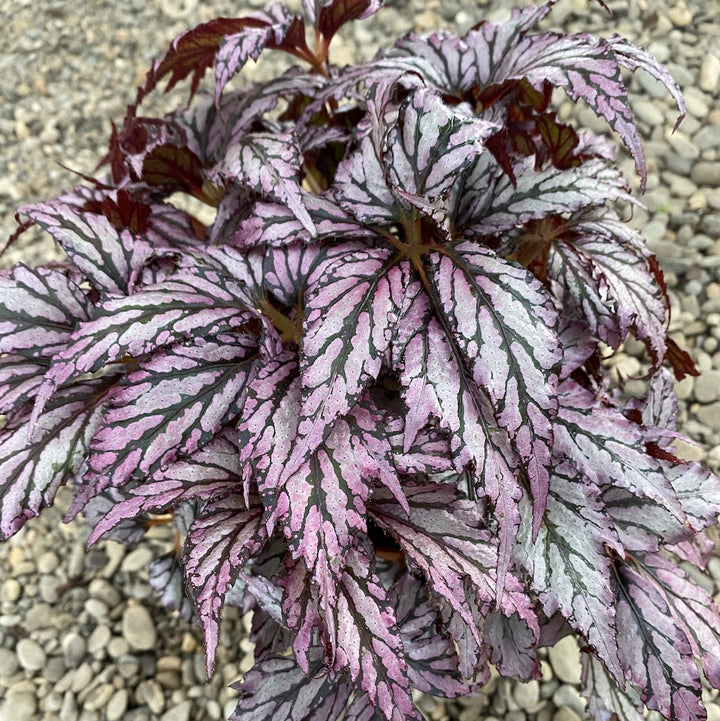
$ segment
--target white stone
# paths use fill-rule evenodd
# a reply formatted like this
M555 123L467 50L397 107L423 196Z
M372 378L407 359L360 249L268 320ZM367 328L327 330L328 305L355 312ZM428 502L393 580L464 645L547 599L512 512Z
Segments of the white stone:
M30 692L14 692L10 690L0 705L0 719L11 721L30 721L34 717L37 705L37 701L35 695Z
M581 681L581 668L579 652L579 648L576 639L572 636L567 636L559 641L555 646L550 648L548 654L549 660L558 679L565 683L574 684L579 684Z
M9 578L4 581L0 587L0 599L12 603L18 600L22 594L22 587L18 580L13 578Z
M701 90L710 93L715 93L720 87L720 57L709 53L704 58L700 68L699 85Z
M537 711L538 703L540 700L540 688L537 680L532 680L525 683L516 683L513 689L513 697L520 708L528 712L533 713Z
M562 707L556 711L552 718L552 721L581 721L581 717L572 709L569 707Z
M708 703L706 709L707 707L707 721L720 721L720 705L713 703Z
M709 403L720 398L720 371L716 370L711 370L703 374L695 379L694 388L694 394L696 399L701 403Z
M85 655L87 648L86 643L84 638L74 631L70 631L63 636L61 644L65 661L68 668L76 668L82 661Z
M128 691L125 689L121 689L115 692L106 705L105 713L107 721L119 721L125 713L128 703Z
M21 666L25 669L31 671L36 671L43 668L46 661L46 657L45 653L40 645L31 639L26 638L20 640L17 644L16 649L16 653Z
M160 721L188 721L190 717L190 713L192 705L190 701L185 701L168 710L160 717Z
M122 626L122 634L131 647L137 650L150 650L155 647L157 639L157 633L152 618L147 610L143 606L136 604L128 606L123 613Z

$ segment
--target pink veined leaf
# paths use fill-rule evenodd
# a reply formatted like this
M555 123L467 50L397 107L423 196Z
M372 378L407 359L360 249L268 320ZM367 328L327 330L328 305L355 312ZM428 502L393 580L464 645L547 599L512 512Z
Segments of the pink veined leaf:
M23 405L33 399L42 381L43 376L49 366L42 362L19 355L2 355L0 359L0 414L6 414L14 409L18 409Z
M177 611L181 618L191 622L196 615L193 598L188 595L185 587L183 571L176 553L172 552L156 558L151 562L148 568L148 583L155 593L163 607L171 611Z
M646 497L641 497L624 488L609 485L603 491L601 498L607 522L611 523L623 549L630 551L657 551L661 544L682 542L692 537L693 531L666 508L657 502Z
M668 478L693 530L700 531L716 524L720 513L720 476L714 474L699 463L686 461L674 462L663 459L657 459L658 464L667 478Z
M478 645L483 645L472 611L472 603L478 601L484 616L496 604L497 590L498 544L491 532L483 527L477 503L461 498L452 484L439 484L431 483L412 485L406 483L404 487L410 509L409 516L384 489L376 489L369 507L370 516L379 526L394 538L413 563L423 571L431 588L451 606L473 630ZM531 609L529 599L519 589L519 585L508 574L499 601L501 612L508 615L516 613L524 620L532 631L537 631L537 621Z
M298 53L309 52L305 42L305 28L303 20L291 13L285 5L277 2L269 6L264 11L252 13L244 19L244 26L236 33L223 35L215 57L215 103L219 102L225 85L241 70L249 59L257 60L265 48L277 48Z
M114 376L81 382L59 392L48 406L36 425L34 432L30 435L27 415L11 428L7 427L0 431L0 538L7 539L19 530L29 518L37 515L42 508L51 504L59 487L79 472L88 453L90 442L101 420L105 396L115 380Z
M287 206L313 238L316 233L315 226L304 204L304 192L300 186L300 171L302 160L295 135L290 132L281 134L261 133L248 133L235 145L229 148L222 162L213 172L213 176L223 180L242 183L258 194Z
M221 86L215 93L219 96L223 85L242 68L245 61L255 53L259 54L263 47L258 47L257 34L265 35L264 46L280 48L285 37L293 26L295 18L278 2L263 11L257 12L241 18L217 18L186 31L177 37L163 58L154 62L145 82L138 90L136 104L140 103L145 96L154 89L163 77L170 75L166 91L192 73L191 88L191 99L194 94L205 72L216 60L220 54L223 41L227 38L235 36L233 42L216 70L216 84ZM243 33L247 36L248 46L245 53L238 52L233 58L232 49L241 45Z
M625 46L584 34L565 35L552 33L525 35L526 27L519 27L514 19L507 23L485 23L468 33L463 39L475 54L475 84L482 88L525 78L535 85L548 81L553 85L561 88L575 101L582 99L620 135L634 157L637 170L641 174L643 191L646 183L646 167L640 136L634 122L621 71L621 65L628 67L640 66L639 62L631 57L630 45ZM655 76L664 81L668 79L654 71ZM676 95L676 88L671 86L672 93Z
M620 658L627 679L640 690L642 700L649 709L659 711L665 718L680 721L701 721L707 717L700 703L701 686L699 673L695 663L692 645L687 635L675 619L664 594L651 583L645 573L633 564L624 563L619 566L614 589L617 601L617 624L623 631L617 636Z
M260 201L255 204L251 216L241 222L237 230L228 242L235 247L246 248L257 246L284 246L299 242L306 242L312 237L293 212L285 206ZM307 194L303 196L304 205L315 227L314 242L341 237L345 240L378 238L378 232L358 221L327 196Z
M61 246L72 261L97 289L104 293L118 295L126 295L132 292L135 279L142 266L153 254L153 247L146 241L134 235L128 229L117 229L104 215L79 211L68 204L41 203L25 208L24 213L50 234Z
M449 635L441 634L438 630L441 625L439 605L430 595L425 584L406 572L390 590L389 597L395 608L398 626L408 666L408 677L413 688L422 692L446 698L453 698L468 692L467 684L462 682L458 670L458 658L453 641Z
M239 576L245 563L262 549L268 539L262 522L263 508L256 496L251 498L251 506L246 506L241 494L237 493L211 500L190 526L184 547L183 558L186 582L195 596L198 614L204 631L206 655L206 665L208 677L212 674L219 637L220 612L225 594Z
M320 651L313 654L313 659L306 674L293 658L281 655L272 655L260 660L243 676L243 680L232 685L239 693L239 701L230 721L311 721L335 721L340 717L350 698L354 687L343 676L334 679L323 669Z
M391 188L409 203L433 217L439 226L443 226L447 220L447 198L458 177L484 149L482 142L498 128L495 124L476 118L468 112L460 112L444 103L439 93L429 88L420 88L406 98L400 108L397 123L390 128L387 135L384 161L387 165L387 175Z
M96 522L87 542L92 544L123 521L134 518L142 514L163 512L182 502L195 499L206 501L218 496L237 491L241 486L242 477L236 435L226 427L200 449L185 459L175 461L152 475L151 479L124 490L124 498L111 506L105 514Z
M647 396L643 399L630 399L626 405L626 411L636 409L640 411L643 425L647 427L646 438L664 446L669 444L676 436L679 407L677 395L675 389L675 380L671 371L664 367L650 378Z
M553 166L535 172L533 158L523 158L515 171L515 184L506 173L497 174L497 162L488 151L485 157L463 182L459 198L463 204L455 224L463 229L463 233L472 237L488 235L560 213L571 213L619 199L632 203L638 202L629 194L627 183L618 170L608 167L606 162L598 160L587 161L578 168L559 169ZM494 181L490 188L483 184L489 175Z
M641 236L607 212L597 214L580 216L570 223L570 229L581 235L566 246L562 241L551 247L548 265L548 275L565 287L566 300L576 307L592 332L613 347L617 347L631 328L638 340L645 342L652 356L654 371L660 367L665 353L666 323L666 310L660 290L648 267L648 252Z
M207 168L224 158L228 148L242 138L256 120L275 108L280 99L290 100L298 95L313 96L323 85L323 78L317 73L305 72L295 66L278 77L265 83L257 84L235 91L223 93L218 105L212 97L202 100L175 118L177 125L185 130L187 147L196 154Z
M503 260L490 250L467 242L454 245L445 255L431 254L429 276L437 292L440 306L437 310L452 332L451 342L459 348L476 384L487 392L493 405L498 425L507 432L528 476L533 498L533 535L537 534L547 496L553 439L552 421L557 411L556 391L561 353L556 333L557 311L541 284L526 270Z
M382 0L325 0L314 0L315 8L311 13L314 17L315 26L322 36L327 44L341 26L353 20L366 18L375 13L383 4ZM310 6L313 0L305 0L304 5L305 10L310 10Z
M389 53L389 57L401 57L409 59L422 58L438 73L441 79L441 87L436 88L457 97L462 97L471 85L475 74L474 64L475 58L466 42L449 31L442 29L431 34L422 36L411 33L396 41Z
M320 625L322 638L337 638L337 648L327 661L336 673L345 670L356 688L360 688L367 693L371 701L388 721L421 720L412 703L411 692L402 645L393 607L389 603L386 592L373 570L368 549L357 545L348 551L344 568L337 584L337 602L324 621L317 615L313 583L303 560L297 561L285 581L284 611L292 629L297 629L294 650L300 667L308 671L309 663L308 655L312 626Z
M268 362L260 366L247 384L244 395L244 401L236 424L238 435L239 459L242 465L243 482L247 489L251 482L257 486L259 494L268 513L273 513L279 490L279 481L296 438L300 397L300 380L297 374L297 358L293 351L286 349Z
M683 95L680 87L669 71L648 52L642 48L632 44L617 34L613 34L607 41L611 46L619 64L633 71L640 68L647 72L657 80L663 83L676 102L680 114L674 126L674 131L678 128L686 113L686 107Z
M264 251L263 274L263 287L282 303L289 307L297 306L303 296L307 284L307 280L314 268L317 260L321 256L322 252L318 245L294 243L280 248L269 248Z
M581 691L584 697L588 699L588 709L593 718L597 721L643 721L643 705L638 692L631 684L626 684L623 689L609 674L603 663L591 653L581 653L582 673L582 686Z
M407 286L398 325L397 339L392 343L393 366L398 367L402 396L406 406L403 452L409 452L419 431L430 422L436 422L439 428L449 432L450 454L458 474L469 472L468 494L470 498L487 496L492 504L498 527L499 550L498 559L498 602L508 568L520 521L518 504L522 496L522 488L518 480L519 459L511 447L507 432L498 428L494 412L483 390L479 388L471 376L460 351L452 342L450 334L430 312L430 301L422 291L420 282L413 282Z
M97 492L109 486L122 486L131 478L141 479L181 457L190 455L203 446L239 413L242 390L253 372L258 355L256 342L250 337L228 335L209 340L202 345L194 346L177 345L155 353L149 360L141 362L112 393L110 405L92 442L85 481L88 488Z
M682 568L659 553L642 555L636 559L638 573L662 595L675 621L687 637L695 657L699 658L706 678L714 688L720 685L720 613L711 596L688 576Z
M300 371L302 379L302 399L297 440L280 482L291 477L328 436L336 419L350 410L363 392L378 376L384 355L391 339L408 270L406 263L393 264L389 250L382 248L362 248L345 245L327 248L325 258L319 260L308 281L304 297L305 312L300 350Z
M148 227L144 235L147 240L157 252L161 248L173 249L179 251L197 251L205 248L205 243L198 230L198 225L193 216L169 203L156 203L151 205L151 211L148 221Z
M195 267L184 269L155 286L148 286L131 296L108 299L96 306L91 320L80 323L75 331L66 335L65 348L56 354L38 394L32 420L36 421L46 402L57 388L88 372L95 372L106 364L118 361L127 355L136 357L190 336L210 336L253 319L258 313L248 311L245 291L240 284L213 269Z
M332 188L334 200L344 210L361 223L373 225L387 225L400 220L409 210L408 204L397 197L388 186L385 168L379 157L381 150L376 148L371 136L367 135L362 140L358 149L346 157L338 167Z
M89 317L89 304L82 291L75 282L59 271L46 268L32 268L19 264L10 269L0 271L0 353L16 354L32 358L52 356L65 348L75 328Z
M483 625L484 644L489 647L489 659L503 676L515 676L525 680L540 677L540 662L537 654L538 638L538 631L528 624L527 620L516 613L507 616L497 611L492 611L486 618Z
M391 463L391 449L387 439L377 433L379 417L360 405L352 409L343 419L336 421L330 436L313 454L283 485L272 510L267 516L268 533L280 522L294 560L302 557L315 585L319 613L326 623L328 648L334 653L338 643L333 619L347 556L355 544L357 535L367 531L366 506L374 481L387 487L406 513L410 511L396 472Z
M640 428L627 419L620 411L599 404L592 393L568 378L558 389L560 408L554 422L555 440L553 451L558 457L565 456L585 477L586 481L598 486L617 486L625 489L634 495L648 498L664 507L681 523L685 523L687 516L661 462L647 454Z
M616 680L622 681L623 674L618 657L614 604L610 578L610 560L605 547L610 547L622 554L622 549L615 534L608 526L601 503L597 500L598 490L584 481L571 463L563 462L553 466L547 507L537 539L533 544L527 522L521 529L515 555L530 574L532 587L537 592L545 614L549 617L559 611L569 622L572 627L586 638Z

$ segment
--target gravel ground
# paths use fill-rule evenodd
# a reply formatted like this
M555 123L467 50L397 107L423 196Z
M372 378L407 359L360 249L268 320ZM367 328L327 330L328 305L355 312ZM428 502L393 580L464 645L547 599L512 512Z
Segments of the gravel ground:
M148 584L147 562L172 541L160 526L145 542L130 551L113 542L99 543L87 554L83 548L86 532L78 521L64 527L59 522L69 494L61 492L57 503L0 549L0 721L39 719L46 721L201 721L224 718L234 710L234 691L227 686L251 664L251 644L243 640L246 620L227 613L215 677L206 683L198 631L158 606ZM720 23L720 0L607 0L615 14L609 19L597 4L583 0L560 0L549 21L565 30L621 34L651 50L669 69L684 90L689 112L678 133L669 134L677 115L667 94L642 70L633 78L631 99L645 140L650 175L644 211L636 211L630 223L642 229L665 270L673 309L671 328L675 341L690 349L703 375L680 382L681 428L700 445L679 444L680 455L720 468ZM238 13L241 2L221 0L0 0L0 16L4 21L0 53L0 238L14 230L13 211L20 204L52 196L75 181L60 164L90 174L101 156L110 129L108 118L119 119L151 61L180 30L216 15ZM423 698L424 712L433 720L577 721L587 716L578 692L579 670L575 641L565 638L543 661L543 680L523 684L494 678L482 696L445 705ZM376 17L342 36L335 53L337 62L372 54L379 43L409 30L426 31L445 24L463 30L484 17L499 18L518 2L482 0L465 5L457 0L397 0ZM42 262L54 254L52 243L31 231L3 261ZM641 348L633 342L610 361L625 376L639 372ZM607 128L588 111L565 104L559 112L601 132ZM275 73L278 57L249 69L254 77ZM715 594L720 594L720 558L710 562ZM146 106L151 111L173 106L174 100L158 96ZM710 704L709 721L720 721L720 705ZM630 381L628 392L642 392L640 382ZM632 172L632 162L624 157L622 165Z

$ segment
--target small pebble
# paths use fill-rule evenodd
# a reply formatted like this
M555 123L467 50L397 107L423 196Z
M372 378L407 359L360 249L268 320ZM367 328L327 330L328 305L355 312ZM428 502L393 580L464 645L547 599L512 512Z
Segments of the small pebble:
M16 650L17 657L21 666L28 671L36 671L42 669L46 661L46 654L40 645L31 639L26 638L21 640L17 643Z
M123 636L130 646L137 650L149 650L155 647L157 639L157 635L153 620L148 611L142 606L138 604L131 604L124 610L122 621L122 630Z

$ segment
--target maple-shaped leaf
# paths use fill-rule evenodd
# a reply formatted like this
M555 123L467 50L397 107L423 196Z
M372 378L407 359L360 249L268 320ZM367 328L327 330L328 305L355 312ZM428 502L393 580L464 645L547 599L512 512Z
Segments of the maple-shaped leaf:
M582 685L581 692L588 700L588 709L593 718L597 721L640 721L644 718L642 701L638 692L631 684L625 684L624 689L612 678L603 664L595 655L588 653L581 653L582 673Z
M452 333L452 341L459 349L477 385L486 390L492 402L498 425L508 432L514 448L527 471L534 502L534 533L538 529L547 493L553 439L552 421L557 409L557 371L561 356L555 331L557 314L551 300L538 281L525 270L500 258L490 250L467 242L455 244L442 255L431 254L429 275L437 290L443 316Z
M85 483L97 491L110 485L119 486L131 478L143 478L180 457L189 455L209 441L221 428L238 414L242 390L253 370L257 357L257 343L248 336L220 336L195 346L175 345L154 354L149 360L141 362L113 391L110 405L92 442Z
M229 148L221 164L213 173L215 177L245 184L252 190L266 198L286 205L294 214L311 236L315 235L315 227L303 201L303 192L299 183L300 168L302 160L296 138L292 132L279 134L275 133L248 133L237 144Z
M163 513L180 503L193 500L206 501L218 496L237 491L242 480L236 435L229 427L222 430L201 448L184 459L178 460L155 472L152 477L139 484L130 483L122 489L122 498L117 500L92 524L93 528L88 540L88 544L94 543L102 536L124 522L148 513Z
M537 539L533 544L527 522L519 535L516 555L531 576L532 587L538 594L545 613L549 617L559 611L575 630L584 635L615 679L622 679L615 637L618 632L615 624L614 601L610 581L610 562L606 547L622 552L617 537L608 527L601 503L597 499L598 489L581 482L578 472L571 463L564 462L553 466L547 507Z
M413 688L423 692L447 698L452 698L468 692L468 686L461 681L458 670L458 658L453 641L449 635L439 635L437 629L441 626L440 609L439 605L429 592L427 585L406 572L390 590L389 597L395 609L399 629L408 666L408 677Z
M19 264L10 269L0 271L0 353L16 354L31 358L52 356L65 348L75 328L89 317L89 304L78 284L61 271L47 268L32 268Z
M59 392L49 404L31 434L28 413L0 432L0 538L7 539L19 530L29 518L37 515L42 508L52 503L59 487L78 473L83 465L93 436L101 420L105 396L116 380L113 375L105 378L81 382Z
M409 515L385 489L376 489L369 507L369 512L373 520L396 541L412 562L424 573L431 588L451 606L472 629L476 627L471 604L476 600L487 610L494 606L497 595L498 542L484 526L477 503L460 498L457 490L450 484L425 483L413 485L405 484L404 489L408 499ZM537 622L526 598L508 575L499 602L504 614L518 613L532 628L537 629ZM476 641L482 645L479 631L475 630Z
M364 248L345 245L327 248L325 258L319 259L309 278L304 296L303 332L300 347L300 371L302 379L302 399L298 428L298 438L284 472L283 480L291 476L330 433L335 420L353 406L361 394L379 375L383 357L390 341L408 271L407 264L394 264L389 250L382 248Z
M55 356L36 399L35 416L39 413L47 400L56 389L85 373L97 371L105 364L121 360L126 355L137 357L191 335L210 336L251 319L256 315L247 311L247 297L244 289L238 282L211 269L197 266L183 269L173 276L154 286L147 286L132 296L111 298L95 306L92 319L78 324L77 330L67 335L66 347Z
M690 639L674 617L666 595L649 581L648 575L633 563L621 563L618 568L614 589L616 600L617 626L623 630L617 639L621 664L625 670L626 678L640 690L642 700L649 709L659 711L665 718L680 721L700 721L707 716L700 702L701 683Z
M648 498L664 507L682 523L686 521L686 514L664 468L659 461L646 453L640 428L629 421L621 412L609 407L600 406L596 401L593 393L583 388L570 379L560 385L558 392L560 407L554 424L555 438L554 454L561 454L570 461L587 480L598 486L619 486L638 496Z
M80 211L67 204L41 203L26 208L24 213L50 234L59 243L70 259L98 290L106 294L126 295L132 291L138 272L153 252L153 248L144 240L135 236L129 230L116 228L105 216Z
M239 576L249 558L259 552L266 542L267 536L262 522L263 508L256 496L251 496L251 504L247 506L240 492L214 499L207 503L188 529L183 552L183 561L186 583L192 588L205 639L207 677L212 674L219 637L220 612L225 594Z
M345 669L354 685L367 693L372 704L377 707L388 721L421 720L413 705L401 639L397 625L394 610L378 577L373 571L368 548L359 543L347 552L343 569L337 580L337 601L323 623L314 611L315 606L312 602L313 584L304 561L298 560L285 585L284 610L292 628L298 628L294 649L301 668L308 669L309 632L313 625L320 625L322 633L336 640L336 648L331 648L329 661L336 673Z

